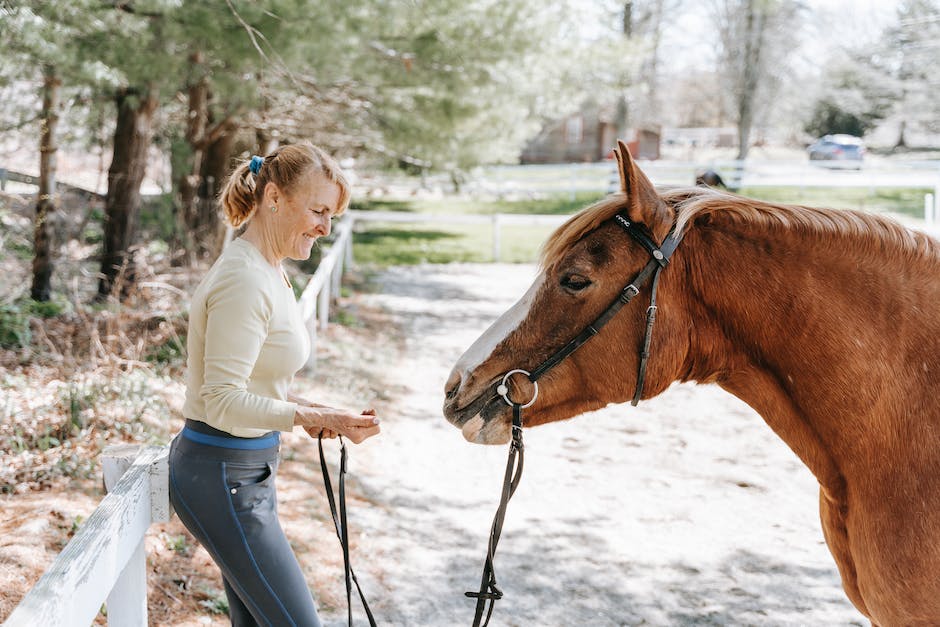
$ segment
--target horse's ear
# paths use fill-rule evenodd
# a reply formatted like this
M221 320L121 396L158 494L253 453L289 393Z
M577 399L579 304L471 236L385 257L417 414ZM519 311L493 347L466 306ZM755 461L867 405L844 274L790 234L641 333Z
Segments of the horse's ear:
M647 226L658 241L662 241L672 227L674 217L672 212L659 195L652 183L639 168L631 156L629 150L622 140L618 140L618 145L614 152L617 159L622 191L626 194L628 204L627 215L632 221L642 223Z

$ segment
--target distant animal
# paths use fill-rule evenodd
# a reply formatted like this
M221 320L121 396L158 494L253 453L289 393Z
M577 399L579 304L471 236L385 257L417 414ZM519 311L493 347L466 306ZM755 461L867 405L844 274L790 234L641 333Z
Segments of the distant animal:
M701 187L709 187L721 189L728 189L722 178L718 173L712 170L708 169L697 174L695 180L695 185Z
M520 368L530 372L581 333L619 298L637 296L585 343L538 380L540 390L524 417L526 427L564 419L634 397L648 321L646 309L651 286L637 289L628 284L651 260L651 250L623 228L638 223L656 247L672 232L684 236L662 272L658 290L658 309L641 398L655 397L676 381L713 382L750 404L819 480L821 521L826 542L838 566L847 597L876 626L940 625L940 267L940 242L886 218L862 212L773 204L700 187L658 192L621 145L619 152L621 190L585 209L560 226L544 247L540 274L523 298L500 318L458 360L445 387L444 415L469 441L493 445L510 440L511 409L496 390L506 374ZM533 399L534 385L525 375L508 376L508 390L513 399Z

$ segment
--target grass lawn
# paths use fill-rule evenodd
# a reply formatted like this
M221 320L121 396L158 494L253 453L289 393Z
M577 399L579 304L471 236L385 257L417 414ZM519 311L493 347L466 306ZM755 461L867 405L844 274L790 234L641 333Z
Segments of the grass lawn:
M787 187L761 187L759 188L743 188L739 191L742 195L773 202L843 209L852 209L882 213L894 213L922 219L924 212L924 194L933 193L933 189L921 188L881 188L872 190L865 188L809 188Z
M489 225L443 225L409 224L370 222L366 224L360 223L354 236L353 254L356 263L378 266L429 263L469 262L487 263L493 261L493 228ZM552 233L552 227L544 226L529 227L513 225L502 226L500 240L500 262L529 263L536 261L541 244Z
M456 225L441 224L360 222L354 236L354 256L357 264L380 266L404 264L493 261L493 233L490 224ZM923 218L924 194L933 190L917 188L899 188L893 189L762 187L741 189L741 195L774 202L893 213ZM506 200L436 199L394 200L357 200L350 207L364 211L390 211L414 213L491 215L496 213L565 215L574 213L601 198L603 194L580 193L573 200L569 194L536 199L513 201ZM529 263L537 261L540 247L554 227L503 225L500 237L500 262Z

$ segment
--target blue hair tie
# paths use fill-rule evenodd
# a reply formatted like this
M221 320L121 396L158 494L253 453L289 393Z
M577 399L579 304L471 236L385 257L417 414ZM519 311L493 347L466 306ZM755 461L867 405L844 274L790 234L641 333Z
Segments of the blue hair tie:
M253 155L249 164L249 169L254 175L258 174L264 161L264 158L256 155L254 157Z

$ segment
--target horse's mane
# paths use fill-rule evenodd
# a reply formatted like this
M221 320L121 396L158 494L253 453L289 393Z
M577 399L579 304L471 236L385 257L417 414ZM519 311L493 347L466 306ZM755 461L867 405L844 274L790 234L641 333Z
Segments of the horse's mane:
M599 227L602 223L611 218L619 212L627 208L627 198L624 192L616 192L587 207L573 216L559 227L543 245L541 253L541 264L543 268L549 268L559 261L566 251L588 233Z
M860 253L893 251L898 256L907 259L931 259L940 262L940 245L925 234L908 229L894 221L878 215L859 211L820 208L764 202L709 188L697 187L672 189L661 193L662 199L676 211L678 230L688 230L707 218L714 222L718 221L757 226L781 232L797 232L824 238L824 244L834 245L839 241L851 240L853 249ZM552 268L575 242L628 206L625 193L619 192L610 195L578 213L556 230L543 247L541 261L542 268Z

